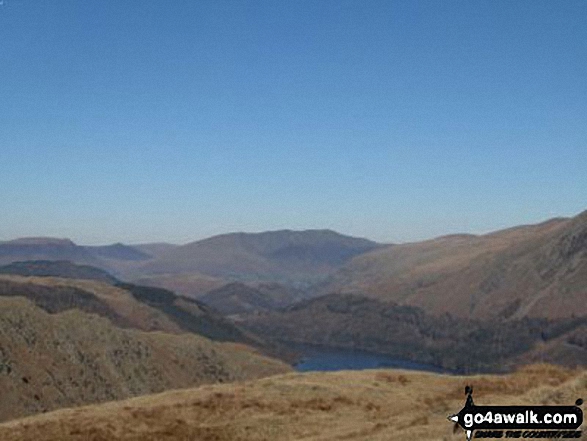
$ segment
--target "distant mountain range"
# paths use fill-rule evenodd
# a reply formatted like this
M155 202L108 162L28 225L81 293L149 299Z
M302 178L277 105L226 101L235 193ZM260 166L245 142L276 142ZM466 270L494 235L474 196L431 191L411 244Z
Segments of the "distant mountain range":
M292 302L329 293L352 293L392 302L420 307L428 313L439 314L449 312L454 315L481 319L489 317L564 317L587 314L587 211L573 218L558 218L540 224L516 227L484 235L454 235L421 242L393 245L382 245L368 240L345 236L329 230L292 231L288 230L259 233L234 233L217 236L179 246L167 244L80 246L66 239L26 238L0 243L0 263L29 260L66 260L103 269L120 279L170 289L193 298L204 297L213 304L211 290L219 297L216 306L231 312L247 310L251 303L263 310L268 304L284 306L281 298L265 298L268 294L252 293L261 284L276 283L282 287L279 295ZM224 286L235 282L245 284L240 291ZM228 307L228 296L233 305Z
M305 289L324 280L337 269L357 255L383 247L375 242L343 235L329 230L317 230L297 231L285 230L261 233L234 233L217 236L179 246L164 243L146 244L133 246L118 244L103 246L80 246L67 239L41 238L24 238L0 243L0 265L23 261L57 260L92 266L106 270L119 279L171 289L181 294L196 298L211 290L232 282L244 282L251 285L276 282L294 289L298 288Z
M125 264L132 263L137 264L141 261L150 259L151 256L136 248L118 243L106 246L80 246L68 239L42 238L23 238L15 240L0 242L0 264L7 264L20 261L29 261L50 260L69 261L73 263L96 266L116 273L119 267L125 269Z
M171 249L141 267L142 272L149 274L202 274L213 277L241 281L275 281L291 285L308 286L323 279L327 275L357 255L382 247L381 245L371 241L342 235L329 230L290 231L279 231L259 233L234 233L217 236Z
M207 302L228 313L272 309L312 297L333 293L349 293L421 308L425 313L438 314L446 313L474 319L540 317L554 318L587 315L587 211L573 218L557 218L536 225L520 226L484 235L453 235L415 243L384 245L363 239L346 236L329 230L292 231L288 230L259 233L234 233L221 235L179 246L167 244L150 244L131 246L120 244L98 247L79 246L67 239L31 238L0 243L0 263L34 260L65 260L104 269L120 280L169 289L193 298L205 297ZM258 292L263 285L278 284L272 292Z
M289 370L285 364L259 355L272 354L291 360L291 354L281 344L300 343L372 351L464 372L498 371L541 360L570 366L587 365L587 211L571 219L554 219L537 225L521 226L485 235L453 235L411 244L385 245L324 230L226 234L180 246L167 244L80 246L67 239L29 238L0 242L0 392L3 396L0 420L62 407L131 396L193 384L251 378Z

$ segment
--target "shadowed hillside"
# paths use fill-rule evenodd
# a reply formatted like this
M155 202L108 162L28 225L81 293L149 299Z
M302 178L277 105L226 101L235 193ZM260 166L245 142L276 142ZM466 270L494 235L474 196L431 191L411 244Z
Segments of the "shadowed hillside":
M220 314L199 301L178 296L170 291L160 288L140 286L131 284L119 283L117 286L131 293L136 300L162 312L181 328L185 331L196 333L215 340L230 341L261 345L262 342L239 328L226 319Z
M150 254L130 246L119 243L105 246L80 246L68 239L42 238L23 238L10 241L0 242L0 266L15 262L28 261L68 261L74 264L83 265L90 265L107 271L112 274L119 276L130 273L143 262L153 258Z
M141 261L151 259L151 255L136 248L119 243L105 246L86 246L85 248L93 254L100 257L107 259L134 261Z
M83 279L94 280L112 284L118 283L117 279L102 269L87 265L77 265L67 261L37 260L39 261L28 261L16 262L0 267L0 274L9 274L25 276L56 277L74 279Z
M16 261L47 260L65 260L81 264L94 265L99 263L99 259L84 247L78 245L67 239L43 238L23 238L4 242L0 242L0 264L8 264Z
M201 297L211 290L219 288L227 284L227 281L223 279L199 274L162 274L160 275L142 275L131 277L132 281L137 284L142 285L157 287L170 290L183 296L197 299Z
M38 306L51 313L75 309L100 315L109 319L118 326L149 331L161 331L173 333L191 332L216 340L240 342L267 349L263 341L238 327L208 307L196 301L178 296L169 291L156 288L144 287L128 284L111 285L95 281L37 277L28 277L0 275L0 297L25 297L31 300Z
M358 349L391 355L397 358L421 362L461 372L504 371L519 363L545 360L568 366L587 365L587 317L553 320L537 318L477 320L462 318L448 314L436 315L427 313L421 308L382 301L358 295L344 294L332 294L296 304L282 311L251 314L243 317L242 324L257 334L288 343L300 343L352 349Z
M499 405L559 404L570 405L579 397L587 396L587 377L585 372L567 371L545 366L536 366L508 376L453 377L402 371L382 370L328 373L290 374L237 384L205 386L194 389L175 391L125 401L56 412L0 425L0 438L7 441L80 441L89 439L114 441L131 440L158 441L185 440L222 441L301 440L324 441L337 440L360 441L419 440L444 441L461 441L466 437L460 429L455 431L446 416L461 409L465 398L463 392L466 385L473 384L476 403Z
M110 400L114 400L171 389L215 382L224 382L264 376L289 371L289 366L253 353L250 349L231 343L217 343L193 334L173 335L160 332L145 332L115 327L109 319L73 310L50 315L24 298L0 298L0 421L59 408Z
M260 284L254 287L248 286L242 283L234 282L210 291L199 298L200 301L212 307L223 314L228 315L241 314L256 311L266 311L279 309L294 303L304 297L304 294L292 288L287 288L281 285L275 283L271 284L268 283Z

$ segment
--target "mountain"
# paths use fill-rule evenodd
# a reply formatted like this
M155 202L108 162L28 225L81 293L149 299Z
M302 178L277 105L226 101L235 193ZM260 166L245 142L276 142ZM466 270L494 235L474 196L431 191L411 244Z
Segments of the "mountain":
M210 383L250 379L290 371L289 367L283 363L257 354L249 348L232 343L217 343L196 334L184 333L146 332L128 328L123 330L99 312L105 305L95 298L91 307L93 313L59 307L50 313L21 296L9 298L0 296L0 421L72 406L120 399L167 390ZM82 292L71 292L77 296Z
M133 270L143 262L152 259L151 255L133 247L119 243L105 246L80 246L68 239L44 238L23 238L10 241L0 242L0 265L23 261L68 261L75 264L95 266L117 276L123 276L127 274L132 274Z
M14 262L4 266L0 266L0 274L9 274L25 276L58 277L72 279L80 279L101 281L110 284L116 284L118 280L102 269L87 265L77 265L67 261L36 260L38 261L32 261Z
M459 317L448 314L438 315L428 313L421 308L384 301L354 294L332 294L296 303L282 311L272 311L241 316L239 323L258 335L286 344L305 344L361 350L391 355L396 358L429 364L460 373L499 371L508 371L518 365L532 361L543 361L547 359L553 363L570 366L587 366L587 316L563 319L529 318L514 319L498 318L479 320Z
M65 260L81 264L95 265L99 263L99 259L87 249L74 243L68 239L42 238L23 238L10 241L0 242L0 264L8 264L17 261L46 260Z
M357 256L332 275L318 290L324 294L335 292L364 294L373 298L421 307L428 312L439 314L448 312L462 317L483 318L502 316L517 318L526 317L566 317L587 315L587 211L571 219L555 219L536 225L522 226L480 236L468 235L448 236L422 242L397 245L379 249Z
M337 268L355 256L382 246L368 240L345 236L329 230L319 230L297 231L284 230L261 233L234 233L217 236L177 247L161 254L155 260L146 263L141 269L147 275L195 274L241 282L272 281L301 286L307 286L321 280Z
M290 231L284 230L261 233L234 233L217 236L180 246L164 243L143 244L132 246L119 243L105 246L80 246L68 239L42 238L24 238L0 243L0 265L21 261L43 260L48 261L68 261L80 265L88 265L103 269L119 279L172 290L189 297L196 298L212 290L234 281L245 282L249 285L278 282L289 287L306 288L325 279L328 275L355 256L383 246L368 240L345 236L329 230Z
M92 440L125 441L193 440L224 441L299 440L318 441L334 440L367 441L413 440L448 441L465 440L465 433L446 420L447 416L460 410L465 402L464 385L473 384L473 393L476 404L498 405L573 405L578 397L587 396L587 373L537 365L509 375L465 377L428 374L393 370L374 370L280 375L239 384L219 384L169 392L127 400L53 412L0 425L0 438L5 441L69 441Z

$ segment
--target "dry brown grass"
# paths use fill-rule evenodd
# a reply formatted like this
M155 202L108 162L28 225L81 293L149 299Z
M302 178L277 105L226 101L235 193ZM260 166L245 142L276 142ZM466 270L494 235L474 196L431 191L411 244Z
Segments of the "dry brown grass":
M462 433L453 434L453 426L445 420L448 414L461 408L464 402L464 386L472 383L477 404L541 404L546 400L571 404L577 398L587 396L587 372L560 369L547 366L535 366L507 376L483 376L463 377L390 370L325 373L289 374L252 381L175 391L96 406L65 410L0 425L0 439L8 441L85 440L146 440L205 440L209 441L258 440L440 440L444 441L465 439Z
M181 328L162 312L136 300L131 293L123 289L101 282L90 280L82 280L51 277L29 277L10 275L0 275L0 280L7 280L14 283L25 285L38 285L48 287L75 287L92 294L104 302L114 311L126 320L129 325L136 329L147 331L152 331L157 330L172 333L182 333Z
M54 314L47 313L23 298L0 298L0 421L66 407L126 398L184 387L191 387L209 383L248 379L288 372L291 368L284 363L260 355L243 345L215 342L193 334L180 335L118 328L105 318L75 310Z
M373 251L357 256L340 271L334 274L323 288L323 293L340 292L365 294L375 298L418 306L429 312L486 318L510 310L512 303L519 299L519 304L511 313L518 317L529 316L564 317L587 314L585 291L587 260L582 253L569 254L572 243L579 242L587 230L587 215L583 214L572 219L557 219L537 225L517 227L481 236L462 235L442 237L437 239L394 246Z

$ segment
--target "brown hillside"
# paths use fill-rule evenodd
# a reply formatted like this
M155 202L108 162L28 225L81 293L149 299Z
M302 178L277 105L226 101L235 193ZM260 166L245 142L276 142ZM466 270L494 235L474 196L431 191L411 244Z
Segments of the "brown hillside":
M225 279L195 273L191 274L165 274L143 275L133 278L134 282L138 284L163 288L173 291L181 295L192 298L197 299L204 295L211 290L219 288L227 283Z
M526 405L531 404L574 404L576 399L587 395L587 376L585 371L567 371L544 366L537 366L509 376L452 377L403 371L382 370L328 373L290 374L237 384L206 386L76 409L63 410L0 425L0 438L7 441L80 441L84 440L107 441L138 440L149 441L194 440L210 441L259 440L296 440L327 441L332 440L367 441L412 440L462 441L465 437L461 430L453 431L453 425L446 420L447 416L461 409L464 403L464 386L473 385L476 404Z
M202 337L191 334L173 335L160 332L145 332L115 327L108 319L74 310L53 314L47 313L23 298L0 298L0 421L60 408L118 399L207 383L235 381L286 372L291 369L281 362L258 355L245 347L230 343L216 343Z
M515 317L531 316L562 317L587 314L587 212L571 219L556 219L537 225L518 227L481 236L449 236L418 243L398 245L373 251L356 257L338 272L321 288L322 292L350 292L363 293L373 297L421 307L429 312L440 313L448 312L462 316L481 318L505 314Z
M49 312L58 312L74 309L96 314L108 318L117 326L148 331L158 330L170 333L180 333L187 332L199 334L215 340L236 342L254 345L264 350L268 349L259 338L241 329L225 318L205 305L196 301L178 296L167 290L120 283L116 286L91 280L81 280L46 277L29 277L0 275L0 297L22 296L33 300L36 305Z
M21 296L34 299L36 304L51 312L57 312L46 308L51 307L55 308L61 298L67 295L69 290L68 300L63 300L62 310L76 309L101 315L107 317L119 326L148 331L158 330L170 333L182 333L181 328L162 312L143 303L139 302L127 291L108 284L94 281L56 278L50 277L29 277L0 275L0 286L2 295ZM97 309L87 307L90 302L81 297L85 294L90 294L89 300L99 301L103 308Z

